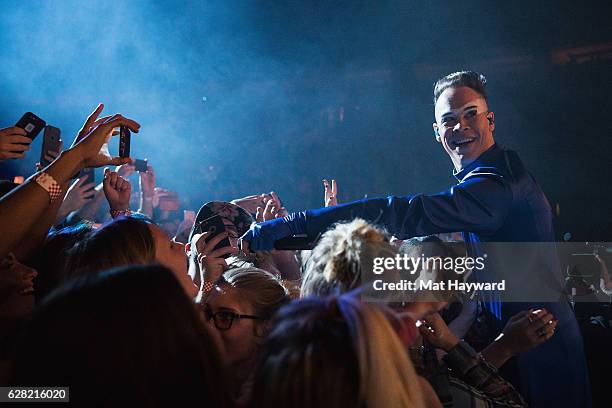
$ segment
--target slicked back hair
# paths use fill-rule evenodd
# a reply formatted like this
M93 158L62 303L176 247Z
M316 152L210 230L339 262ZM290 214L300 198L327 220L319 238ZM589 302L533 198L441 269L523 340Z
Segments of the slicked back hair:
M434 86L434 105L435 105L439 97L446 89L450 88L467 87L472 89L481 95L488 103L486 92L486 80L485 76L474 71L459 71L447 75L439 79Z

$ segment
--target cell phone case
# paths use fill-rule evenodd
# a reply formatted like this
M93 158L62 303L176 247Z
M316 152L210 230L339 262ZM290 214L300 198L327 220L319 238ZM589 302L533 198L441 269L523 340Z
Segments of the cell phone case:
M27 136L33 140L40 132L46 125L45 121L36 115L31 112L26 112L18 121L15 126L23 129L27 132Z
M47 124L44 131L42 149L41 147L40 164L44 167L51 163L45 159L45 156L48 151L58 151L61 143L61 132L59 128Z

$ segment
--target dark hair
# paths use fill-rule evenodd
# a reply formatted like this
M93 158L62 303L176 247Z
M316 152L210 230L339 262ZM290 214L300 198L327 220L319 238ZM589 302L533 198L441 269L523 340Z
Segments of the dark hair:
M120 217L109 222L80 241L70 252L66 267L67 276L72 276L85 273L96 273L114 267L132 264L146 264L155 262L155 241L149 227L153 223L149 220L141 217L127 216L129 217Z
M52 384L70 387L70 402L82 406L182 406L195 401L205 401L207 406L219 407L229 405L227 382L218 352L202 318L171 271L160 265L121 267L98 274L79 276L50 294L42 303L27 326L17 352L11 383L17 385L47 386Z
M58 286L62 281L66 279L65 269L66 261L66 253L79 241L85 239L87 235L93 230L93 224L88 221L80 221L79 223L59 229L51 229L41 249L32 260L32 266L40 273L34 281L36 297L37 301L41 300L47 294Z
M472 89L481 95L487 102L486 87L486 80L485 76L473 71L462 71L449 74L439 79L434 86L434 106L440 95L448 88L467 87Z
M336 406L359 407L359 369L348 326L338 313L337 307L328 307L329 303L322 299L306 298L283 307L273 322L273 327L261 351L261 360L256 371L252 400L252 407L283 406L301 407Z

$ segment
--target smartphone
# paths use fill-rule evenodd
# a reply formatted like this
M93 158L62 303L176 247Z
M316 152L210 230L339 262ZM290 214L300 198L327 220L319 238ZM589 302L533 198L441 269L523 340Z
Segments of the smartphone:
M26 112L16 124L15 126L23 129L27 132L27 136L33 140L40 132L46 125L45 121L36 115L31 112Z
M120 126L119 152L119 157L130 157L130 146L131 132L127 126Z
M137 172L147 172L148 166L148 164L147 159L135 159L134 165Z
M59 128L49 125L47 125L44 130L42 147L41 151L40 162L43 167L47 167L46 166L51 163L45 159L45 154L49 151L59 152L61 145L61 138L60 136L61 132Z
M77 174L77 178L82 178L86 176L87 176L87 178L84 184L95 183L95 168L84 168Z
M200 233L209 232L210 236L205 240L208 241L218 234L225 232L225 227L222 219L220 215L216 215L204 220L199 224L198 228ZM229 238L225 238L217 244L213 250L215 250L229 246L231 246ZM221 257L228 258L232 254L226 254Z

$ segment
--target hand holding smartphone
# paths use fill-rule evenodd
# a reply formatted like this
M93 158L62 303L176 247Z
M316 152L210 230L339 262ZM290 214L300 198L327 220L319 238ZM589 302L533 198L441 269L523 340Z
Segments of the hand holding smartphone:
M44 128L43 141L40 158L40 163L43 168L50 164L50 160L48 160L48 152L55 152L59 153L61 149L62 141L60 136L61 132L59 128L49 125Z
M36 115L31 112L26 112L18 121L15 126L23 129L27 132L27 136L34 141L35 138L46 125L45 121Z
M224 232L225 232L225 226L222 218L218 214L204 220L199 224L198 228L200 233L208 232L209 234L206 238L206 243L207 242L214 237ZM221 241L214 247L213 251L219 249L226 247L231 246L229 239L230 238L226 238ZM224 258L228 258L232 254L226 254L221 256Z

